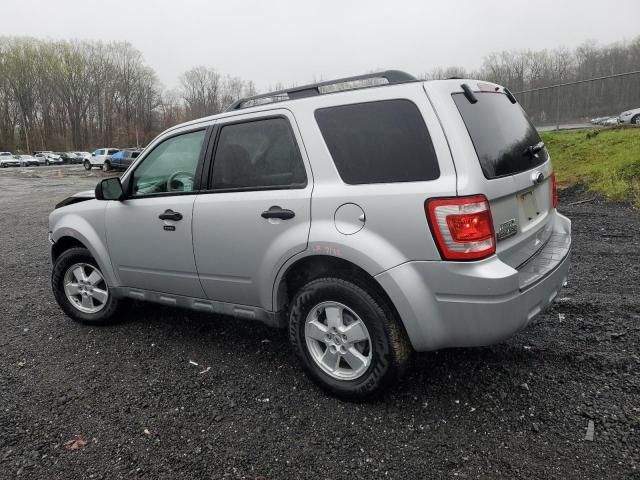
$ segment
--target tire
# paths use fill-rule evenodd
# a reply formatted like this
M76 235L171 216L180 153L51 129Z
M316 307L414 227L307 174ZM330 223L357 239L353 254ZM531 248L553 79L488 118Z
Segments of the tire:
M107 160L103 163L102 170L106 172L111 170L111 165L110 161Z
M296 293L289 311L289 339L292 347L310 378L319 386L335 396L349 400L363 400L375 396L402 376L408 365L413 351L405 331L395 312L381 296L371 291L367 291L352 282L337 278L321 278L309 282ZM326 330L320 329L311 334L305 333L312 322L330 329L329 311L339 311L345 307L338 316L341 320L332 341L328 339ZM349 343L342 332L347 333L348 328L360 322L367 328L352 338L360 338L368 334L368 340L357 343ZM321 354L323 359L327 355L331 361L337 354L336 369L333 373L328 372L327 365L322 366L317 357ZM368 358L368 366L358 367L361 358ZM360 356L350 354L354 348L359 351ZM323 340L319 340L312 335L322 336ZM336 348L343 349L333 353ZM324 341L326 348L321 347ZM344 356L339 352L347 352ZM352 357L347 363L348 356Z
M45 160L45 166L49 166L50 164L49 160Z
M91 325L103 325L111 322L118 309L120 302L111 292L102 275L96 262L87 249L83 248L72 248L62 253L56 260L53 267L51 280L54 296L59 306L71 319L80 323ZM85 301L78 300L77 304L71 301L64 285L71 279L77 285L82 287L73 274L78 267L83 268L85 273L92 272L91 268L98 272L102 278L98 281L91 285L94 292L106 292L106 301L102 302L98 301L98 297L93 297L94 293L87 294L92 299L88 300L94 305L103 304L96 312L80 311ZM86 295L78 294L79 298L83 299ZM91 275L87 275L89 281L91 281Z
M90 171L92 167L91 163L87 160L86 159L83 163L85 170Z
M630 123L636 125L640 125L640 115L635 115L630 121Z

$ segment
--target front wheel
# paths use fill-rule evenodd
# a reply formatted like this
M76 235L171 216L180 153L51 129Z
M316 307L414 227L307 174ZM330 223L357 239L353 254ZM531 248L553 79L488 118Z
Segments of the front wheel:
M102 168L104 172L112 170L111 169L111 163L109 161L105 161Z
M400 377L408 365L412 352L408 338L396 314L384 298L372 291L367 291L353 283L339 278L321 278L308 283L295 295L289 313L289 340L306 371L314 382L334 395L351 400L361 400L381 391Z
M640 125L640 115L635 115L631 120L630 124Z
M45 160L45 166L49 166L50 164L49 160Z
M93 325L101 325L109 322L117 311L120 302L113 295L97 263L86 248L72 248L62 253L55 261L52 272L52 287L55 299L61 308L69 317L78 322Z
M92 167L91 163L87 160L84 161L84 166L85 170L90 171Z

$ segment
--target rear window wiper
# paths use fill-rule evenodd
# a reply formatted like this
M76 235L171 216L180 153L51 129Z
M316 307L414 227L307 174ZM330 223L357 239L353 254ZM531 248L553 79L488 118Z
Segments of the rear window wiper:
M538 153L544 149L545 145L543 141L541 141L537 143L538 144L528 146L523 153L523 155L527 156L530 158L532 158Z

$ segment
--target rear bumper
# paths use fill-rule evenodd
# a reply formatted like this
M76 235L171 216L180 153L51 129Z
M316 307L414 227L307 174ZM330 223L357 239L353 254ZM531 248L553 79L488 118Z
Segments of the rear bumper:
M554 229L551 239L525 264L515 269L504 263L496 256L477 262L448 262L442 261L408 262L380 274L376 278L390 297L399 313L415 350L424 351L450 347L482 346L502 341L523 328L539 313L552 302L567 279L569 267L571 239L571 223L567 218L556 213L554 217Z

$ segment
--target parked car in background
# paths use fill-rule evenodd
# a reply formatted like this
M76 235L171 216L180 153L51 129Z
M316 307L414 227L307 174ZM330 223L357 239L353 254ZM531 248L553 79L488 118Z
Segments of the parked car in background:
M602 121L601 125L608 126L615 126L619 125L619 118L616 116L612 117L609 117Z
M30 155L15 155L14 158L20 162L20 166L26 167L31 166L39 166L39 160L34 157Z
M623 112L619 115L619 122L622 124L629 124L640 125L640 108L633 109Z
M111 157L110 163L110 167L114 169L123 170L127 168L132 164L134 159L137 158L141 151L133 149L125 149L118 152Z
M51 165L49 164L59 165L63 163L62 158L58 155L51 151L35 151L33 156L38 159L41 165Z
M72 153L74 153L78 156L80 157L81 161L80 163L83 163L84 160L90 159L91 155L91 153L90 152L80 151L76 151Z
M63 162L63 163L67 164L82 163L83 159L77 156L75 153L71 152L56 152L57 155L59 155Z
M101 148L94 151L89 158L84 160L83 164L86 170L91 170L92 167L100 167L107 171L111 168L111 163L110 161L112 156L119 151L119 149L113 148Z
M12 166L20 166L20 161L14 157L11 153L12 152L0 152L0 168L4 168Z
M596 125L601 124L599 123L605 120L610 117L595 117L590 120L590 123Z

